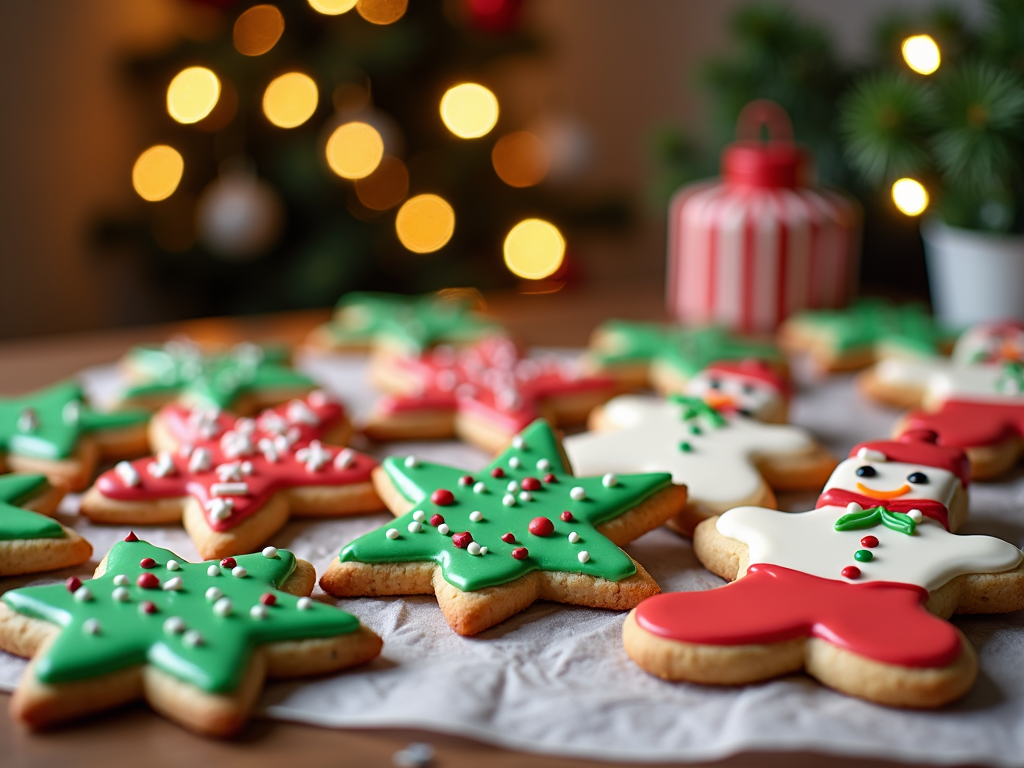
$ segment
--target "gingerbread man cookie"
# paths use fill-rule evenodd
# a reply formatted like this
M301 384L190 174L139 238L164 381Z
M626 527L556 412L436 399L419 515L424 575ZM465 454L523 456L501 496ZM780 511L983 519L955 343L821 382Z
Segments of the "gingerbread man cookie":
M282 529L291 514L311 516L343 516L378 511L384 507L373 488L371 473L378 463L366 454L325 444L318 439L340 407L319 391L306 398L264 413L254 419L245 417L225 419L222 413L212 417L201 409L183 410L173 406L154 417L172 434L195 432L197 439L141 460L119 463L114 469L104 473L82 499L81 513L94 522L124 525L183 523L202 557L221 557L251 551Z
M699 524L693 544L698 557L709 569L733 583L709 591L666 594L646 600L626 619L623 641L631 658L647 671L667 679L717 684L751 683L804 669L823 683L845 693L892 706L937 707L954 700L968 691L977 676L977 658L963 634L944 619L955 613L998 613L1024 609L1024 566L1019 548L990 536L957 536L950 531L958 516L955 500L969 481L964 453L934 444L934 434L911 433L896 441L874 441L858 445L837 469L814 511L786 514L758 507L740 507Z
M740 414L723 412L696 398L674 395L664 398L635 395L618 396L593 413L591 424L594 431L565 438L564 446L572 468L582 474L670 471L674 483L688 487L687 508L669 523L674 530L689 536L700 521L741 504L776 506L773 490L802 490L819 488L836 466L836 460L802 428L786 425L766 424Z
M80 564L88 560L92 553L92 546L73 530L66 528L52 518L64 494L64 490L50 484L44 475L12 473L0 476L0 577L53 570Z
M45 474L52 483L74 491L87 487L101 459L115 459L138 455L146 451L146 425L150 414L142 411L103 413L95 411L85 403L81 387L76 381L66 381L40 391L16 398L0 397L0 471L15 471Z
M144 698L161 714L189 729L205 735L228 736L242 729L268 677L301 677L329 673L374 659L380 652L382 641L352 615L308 598L316 577L311 565L286 551L268 547L260 553L194 564L130 535L111 549L90 581L73 578L62 584L22 588L5 592L0 603L0 649L32 659L11 701L11 716L37 729Z
M320 580L323 590L338 597L420 594L435 594L448 623L459 635L474 635L523 610L538 599L619 610L630 608L660 589L640 565L619 548L676 515L685 503L685 489L673 485L667 473L574 478L564 462L558 442L547 424L539 420L515 437L510 447L475 476L459 469L420 461L414 457L386 459L374 477L383 498L398 519L347 544Z

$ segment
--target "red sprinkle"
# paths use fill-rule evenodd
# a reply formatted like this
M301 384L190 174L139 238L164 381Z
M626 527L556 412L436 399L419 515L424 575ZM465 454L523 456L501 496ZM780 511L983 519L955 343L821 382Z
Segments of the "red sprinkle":
M560 514L560 519L566 522L570 522L574 521L574 516L570 511L566 510Z
M472 485L474 482L474 478L470 475L463 475L458 480L459 484L465 486Z
M527 476L521 482L521 486L523 490L530 491L536 491L541 489L541 483L537 478Z
M140 560L140 567L147 569L154 568L157 564L153 558L147 557Z
M515 535L509 532L502 535L501 538L502 541L510 544L515 542Z
M228 557L221 560L220 563L221 567L228 568L233 568L237 566L237 560L233 557Z
M503 469L499 467L497 467L491 470L491 476L495 478L501 478L505 476Z
M860 577L861 573L860 569L856 566L847 566L842 569L841 574L844 578L852 579L856 579Z
M157 608L156 604L150 601L143 601L140 605L140 609L147 614L151 614L157 612Z
M432 504L433 503L440 506L447 506L453 504L455 500L452 492L446 489L438 489L432 492L431 497Z
M275 605L276 601L276 596L271 593L264 593L259 599L262 604L267 606L271 606Z
M554 531L554 525L547 517L539 517L532 519L528 526L529 533L539 536L550 536Z
M873 548L879 546L879 541L876 537L872 535L868 535L861 539L861 545L868 548Z
M558 481L555 475L551 473L549 473L544 476L543 481L546 483L554 483Z
M526 559L529 555L528 549L523 547L519 547L512 550L511 554L514 559L521 560Z
M152 573L143 573L138 576L136 582L138 587L145 589L155 589L159 588L160 584L158 577Z
M472 536L470 532L460 532L462 533L457 533L452 536L452 541L456 547L465 549L473 540Z
M436 527L445 522L445 520L443 516L439 514L435 514L430 517L429 521L430 525Z
M137 537L132 530L125 538L124 541L127 542L135 542L139 541L138 537Z
M65 583L67 588L69 592L73 593L79 589L82 585L82 582L80 578L75 576L72 576L67 579Z

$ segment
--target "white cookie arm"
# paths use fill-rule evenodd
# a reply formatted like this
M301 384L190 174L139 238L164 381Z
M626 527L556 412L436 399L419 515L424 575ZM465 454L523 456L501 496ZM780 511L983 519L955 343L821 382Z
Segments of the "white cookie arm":
M720 534L745 544L753 550L762 550L780 531L785 529L794 514L757 506L742 506L728 510L717 519L716 528Z
M923 388L930 386L933 378L946 372L951 368L949 361L943 358L931 359L893 357L883 359L874 366L874 377L881 383L899 386L909 386Z
M649 419L665 415L667 404L663 398L634 395L622 395L611 399L602 406L601 415L603 423L609 428L618 429L627 429L638 425Z
M743 443L748 448L748 456L777 453L796 453L811 450L817 443L807 430L797 426L766 423L744 416L728 417L732 427L741 434Z

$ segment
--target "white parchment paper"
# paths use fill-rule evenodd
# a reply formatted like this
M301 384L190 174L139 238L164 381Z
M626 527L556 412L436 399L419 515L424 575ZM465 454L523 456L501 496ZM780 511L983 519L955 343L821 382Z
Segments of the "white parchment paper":
M1019 614L954 618L979 653L981 672L975 688L960 702L937 712L904 712L876 706L834 693L802 674L737 689L662 682L640 671L623 652L620 636L624 614L541 602L472 640L452 634L431 597L342 600L337 604L357 615L386 640L382 657L363 668L313 681L268 684L259 709L264 716L332 727L415 727L476 738L516 749L602 759L665 761L712 759L745 750L812 750L931 763L1024 764L1024 622ZM809 427L838 454L860 440L888 435L897 413L869 404L854 393L852 377L835 377L819 382L805 382L794 404L793 421ZM687 540L658 529L626 548L667 591L710 589L724 583L700 567ZM1024 543L1024 478L1019 473L1005 483L973 486L971 520L962 532L998 535L1020 546ZM321 573L343 544L391 519L382 514L343 521L293 521L273 542L311 561ZM302 365L360 414L374 402L361 357L307 359ZM448 442L391 444L377 454L411 454L476 470L485 465L489 457L465 444ZM77 516L77 498L66 499L60 519L93 542L97 560L128 531L123 528L92 526ZM137 529L141 535L190 559L198 557L183 529L174 528ZM0 688L13 690L25 662L0 652ZM89 567L40 576L3 580L0 590L90 573ZM783 507L794 511L812 508L816 493L781 498ZM91 371L87 381L100 394L113 383L111 370Z

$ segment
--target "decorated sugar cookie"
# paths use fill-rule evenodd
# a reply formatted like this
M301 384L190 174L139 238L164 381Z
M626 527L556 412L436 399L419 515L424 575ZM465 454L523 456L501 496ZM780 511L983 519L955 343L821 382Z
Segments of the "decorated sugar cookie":
M120 406L135 406L155 409L174 400L190 405L227 409L245 415L307 393L316 386L311 379L289 367L289 352L283 347L265 347L250 343L239 343L226 352L209 353L188 339L170 341L160 346L143 346L132 349L121 363L130 382L119 396Z
M381 352L405 355L417 355L438 344L463 344L475 342L489 335L503 334L500 324L471 309L471 301L464 298L448 298L433 294L409 297L397 294L365 292L351 292L339 300L333 321L313 329L306 343L313 348L331 351L359 351L373 349Z
M774 345L734 335L724 329L716 327L701 327L689 328L652 323L612 320L601 324L592 334L588 364L596 372L613 377L628 389L651 386L663 393L679 393L684 391L689 380L716 362L746 359L763 360L782 374L786 371L785 359Z
M954 613L999 613L1024 609L1024 567L1017 547L990 536L959 536L951 532L963 515L963 493L969 478L964 453L934 444L934 434L917 432L893 441L875 441L858 445L832 476L814 511L785 513L757 507L738 507L698 525L693 546L703 565L732 583L718 589L661 595L644 601L625 621L624 640L627 652L644 669L666 679L718 684L745 684L803 670L829 686L849 694L892 706L937 707L966 694L977 676L977 656L961 632L944 620Z
M595 412L590 424L595 431L566 437L564 446L572 468L582 474L670 471L674 483L687 486L687 507L669 526L688 536L701 520L742 504L776 506L773 490L802 490L820 488L837 462L807 431L793 426L762 423L743 414L723 412L696 398L676 395L665 398L626 394L613 399Z
M94 410L85 403L81 387L77 382L67 381L20 397L0 397L0 471L15 471L45 474L53 484L73 490L81 490L88 485L100 460L128 457L146 452L146 425L150 415L142 411L103 413Z
M393 358L389 361L391 388L402 393L384 397L379 401L364 430L367 436L376 440L448 438L455 435L488 451L496 451L505 447L514 435L538 418L546 418L551 424L566 425L584 422L593 407L608 399L613 393L613 383L609 378L582 375L575 364L555 359L527 359L513 341L493 337L475 345L459 349L443 346L414 358Z
M799 313L785 321L779 331L780 343L788 350L809 354L818 368L825 371L843 371L859 369L885 358L928 358L943 354L952 344L953 336L950 330L941 328L923 306L915 304L897 305L883 300L861 300L849 308L838 310L812 310Z
M748 359L715 362L689 379L682 394L699 397L708 404L725 413L745 416L772 423L785 423L788 415L788 403L792 388L789 382L764 360Z
M142 460L121 463L102 475L82 499L81 513L94 522L124 525L150 525L182 522L203 557L222 557L254 550L281 529L292 514L310 516L343 516L377 511L384 508L372 485L371 473L378 463L364 453L325 444L319 439L341 407L319 391L304 398L261 414L256 418L234 417L171 406L154 417L171 444L193 433L195 438Z
M66 528L52 518L64 493L63 489L50 484L45 475L12 473L0 476L0 577L53 570L81 564L92 555L92 546L73 530Z
M260 553L194 564L130 535L112 548L90 581L71 578L65 583L6 591L0 603L0 649L32 659L11 701L11 716L37 729L144 698L160 713L189 729L206 735L229 736L244 725L268 677L301 677L329 673L374 659L381 651L381 639L350 614L307 598L316 580L312 566L287 551L268 547Z
M396 520L347 544L319 581L322 589L337 597L419 594L434 594L452 630L462 635L474 635L529 607L537 599L619 610L630 608L660 589L639 564L618 548L676 515L685 503L685 489L673 485L668 473L574 477L563 462L558 442L546 422L536 421L513 440L512 445L478 474L411 458L387 458L373 478Z

